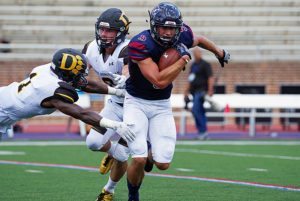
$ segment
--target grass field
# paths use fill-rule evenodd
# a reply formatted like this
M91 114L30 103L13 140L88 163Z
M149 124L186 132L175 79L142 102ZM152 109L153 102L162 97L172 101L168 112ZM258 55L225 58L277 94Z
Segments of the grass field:
M293 144L283 142L279 144L275 141L271 144L250 142L251 144L240 142L238 144L209 141L208 143L196 144L178 144L171 168L166 171L160 171L156 169L150 174L146 176L141 191L141 200L161 201L165 200L182 201L300 201L300 142ZM97 171L97 165L104 154L88 151L83 142L57 145L51 144L38 144L16 145L0 142L0 201L7 201L93 201L107 180L108 176L102 176ZM120 201L126 201L127 195L126 180L124 177L116 189L115 200Z

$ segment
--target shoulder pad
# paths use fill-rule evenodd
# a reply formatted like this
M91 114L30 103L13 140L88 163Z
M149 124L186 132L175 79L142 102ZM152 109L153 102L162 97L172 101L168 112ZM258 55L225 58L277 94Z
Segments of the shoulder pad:
M75 89L75 88L68 84L64 82L60 82L58 83L60 87L55 90L53 97L61 100L68 103L72 103L76 102L79 98L77 93Z

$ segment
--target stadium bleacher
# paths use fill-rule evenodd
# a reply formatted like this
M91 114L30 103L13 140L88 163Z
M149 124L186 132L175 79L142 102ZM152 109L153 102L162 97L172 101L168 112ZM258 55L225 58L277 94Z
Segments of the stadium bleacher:
M233 56L231 61L245 61L252 62L248 55L254 55L259 60L265 60L270 61L279 60L298 61L300 57L296 57L300 52L299 48L300 40L299 14L300 10L300 1L296 0L261 0L247 1L243 0L239 1L229 0L208 0L200 1L194 0L186 1L182 0L176 2L182 11L184 19L188 24L192 26L195 33L208 36L218 44L229 49ZM0 60L8 60L16 58L25 59L18 52L33 54L37 49L45 56L37 57L45 59L49 58L54 50L62 46L66 46L79 47L94 36L94 23L100 12L109 7L121 7L127 14L133 23L130 29L130 37L149 26L146 21L148 18L147 10L151 9L158 1L129 1L119 0L110 2L106 1L86 0L88 1L73 1L69 0L59 1L42 0L42 1L33 0L21 1L16 0L8 1L9 0L0 2L0 10L1 36L11 41L12 56L1 56ZM210 60L215 59L210 55L204 55ZM28 55L28 59L34 59L34 57ZM8 45L0 47L6 49Z

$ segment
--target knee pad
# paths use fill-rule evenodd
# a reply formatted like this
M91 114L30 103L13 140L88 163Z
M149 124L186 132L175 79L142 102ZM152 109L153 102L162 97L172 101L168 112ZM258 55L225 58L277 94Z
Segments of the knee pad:
M99 133L96 131L92 129L91 129L89 134L86 139L86 144L89 149L93 151L97 151L101 149L103 146L108 140L109 139L106 139L104 134Z
M122 162L124 162L128 160L129 154L129 148L118 143L117 143L114 148L113 153L113 158L114 158L119 161Z

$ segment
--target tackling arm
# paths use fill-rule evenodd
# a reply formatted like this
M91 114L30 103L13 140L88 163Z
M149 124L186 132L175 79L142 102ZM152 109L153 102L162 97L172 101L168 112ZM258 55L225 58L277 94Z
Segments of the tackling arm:
M122 97L124 97L125 93L126 92L122 89L118 89L111 87L104 83L105 82L101 79L97 79L97 81L93 80L89 80L88 83L88 85L83 89L82 90L89 93L94 93L107 94L114 95Z
M95 112L83 108L75 104L70 104L55 98L53 98L49 100L44 102L43 105L45 107L53 107L57 109L65 114L73 117L93 126L99 129L103 130L104 126L106 128L110 128L116 131L120 136L128 141L133 141L135 138L135 134L131 131L132 130L128 127L133 125L126 124L123 122L119 122L110 120L103 117L102 117Z
M79 106L75 104L68 103L61 100L55 98L51 98L51 99L42 103L42 106L47 107L53 107L65 114L73 117L93 126L97 128L100 128L99 122L103 118L96 113L97 112L90 111Z

